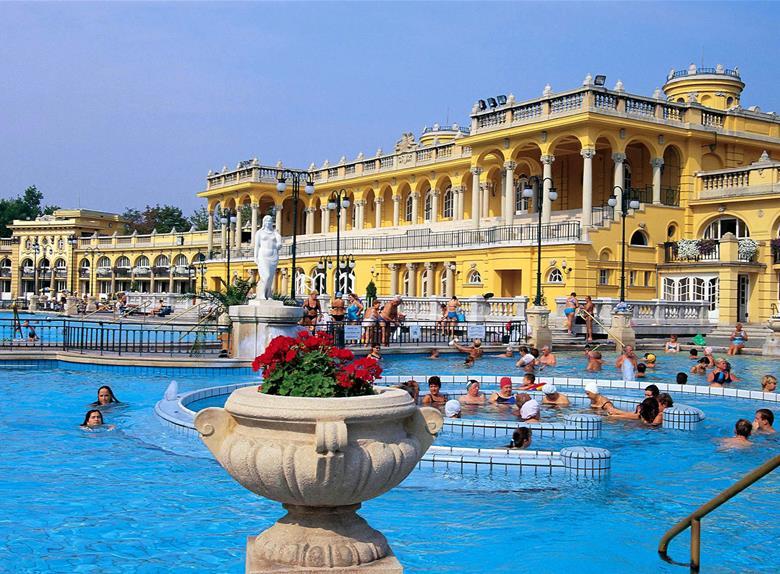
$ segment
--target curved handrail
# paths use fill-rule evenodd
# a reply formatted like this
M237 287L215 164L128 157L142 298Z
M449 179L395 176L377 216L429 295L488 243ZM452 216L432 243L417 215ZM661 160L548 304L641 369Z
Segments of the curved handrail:
M662 559L672 564L685 565L671 559L667 552L670 541L691 526L691 553L690 568L691 572L698 572L700 567L700 520L714 510L780 466L780 455L777 455L749 473L732 486L726 489L697 509L687 517L676 524L666 532L659 543L658 552Z
M611 332L611 330L602 323L592 314L587 311L583 308L579 308L579 314L588 316L606 331L608 335L614 339L622 346L624 346L623 342L616 336Z

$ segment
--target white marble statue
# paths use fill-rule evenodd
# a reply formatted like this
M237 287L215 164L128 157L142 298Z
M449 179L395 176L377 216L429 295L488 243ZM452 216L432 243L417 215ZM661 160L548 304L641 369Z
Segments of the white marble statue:
M280 233L274 228L273 219L269 214L263 217L261 228L256 233L254 252L254 259L258 269L258 282L256 288L256 300L268 300L272 299L274 279L279 259L279 251L282 245L282 239Z

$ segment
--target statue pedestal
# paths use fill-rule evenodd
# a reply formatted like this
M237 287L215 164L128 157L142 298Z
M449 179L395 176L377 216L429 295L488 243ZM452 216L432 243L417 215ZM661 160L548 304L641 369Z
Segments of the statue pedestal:
M67 296L66 303L64 309L64 313L68 316L74 316L78 315L78 304L79 300L77 297L70 295L72 296Z
M37 295L33 295L29 297L28 302L28 310L31 312L35 312L39 310L39 298Z
M768 328L772 330L772 333L767 337L762 349L762 355L767 356L780 356L780 317L772 317L768 319L767 324Z
M552 335L549 326L549 319L550 311L547 307L539 306L534 306L526 309L526 317L527 323L530 328L531 333L528 339L538 350L545 346L550 346L552 349Z
M633 312L621 311L613 312L609 335L615 339L616 349L618 353L622 353L623 349L625 345L630 345L634 347L636 343L636 334L634 329L631 325L631 321L633 316Z
M97 310L97 301L95 297L93 296L89 296L88 299L86 306L85 311L87 314L96 312Z
M248 305L230 306L228 313L232 323L231 352L232 359L252 360L257 356L262 354L270 340L277 336L282 335L294 337L303 328L297 324L302 317L302 311L300 307L285 306L281 301L271 300L252 300Z

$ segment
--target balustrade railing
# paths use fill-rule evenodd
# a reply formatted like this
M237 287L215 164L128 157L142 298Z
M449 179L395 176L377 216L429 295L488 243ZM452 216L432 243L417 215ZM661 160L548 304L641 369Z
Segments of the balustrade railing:
M736 188L743 188L749 186L749 181L750 169L730 172L699 176L701 181L701 187L702 191L707 191L730 190Z
M550 100L550 113L553 114L576 110L580 109L582 107L583 99L583 92L557 97Z
M663 326L669 324L684 324L691 327L714 325L718 322L709 318L710 302L705 300L697 301L670 301L654 299L652 300L626 300L627 309L632 313L632 322L635 327ZM593 298L595 309L593 315L600 323L609 326L614 309L619 303L619 299L613 298ZM565 316L563 310L567 305L566 298L560 297L555 299L555 307L554 318L562 320ZM594 332L605 332L597 325L594 321Z
M723 125L723 120L724 116L721 114L710 112L702 111L701 118L701 124L705 126L716 127L721 128Z
M664 242L664 261L668 263L675 262L706 261L720 261L720 247L719 243L715 243L703 252L680 255L677 242Z
M647 101L631 98L626 98L626 112L630 114L649 116L655 116L655 104Z
M541 103L532 103L534 104L523 105L512 110L512 121L515 122L523 121L539 117L542 115L542 107Z

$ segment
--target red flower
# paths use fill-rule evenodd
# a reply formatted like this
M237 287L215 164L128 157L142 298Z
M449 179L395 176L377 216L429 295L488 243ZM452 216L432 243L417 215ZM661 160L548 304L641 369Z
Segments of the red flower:
M293 348L291 348L286 352L285 357L285 361L289 363L290 362L291 362L296 358L298 354L297 349Z

